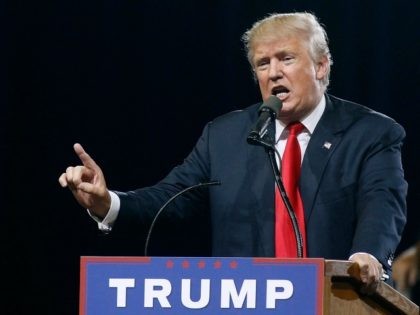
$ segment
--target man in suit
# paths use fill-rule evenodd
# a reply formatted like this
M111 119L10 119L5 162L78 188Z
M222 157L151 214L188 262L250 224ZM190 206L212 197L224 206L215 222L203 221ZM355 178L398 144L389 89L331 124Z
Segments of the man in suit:
M292 204L296 208L305 257L322 257L328 259L350 259L359 265L361 279L369 289L389 276L394 252L399 242L406 218L405 200L407 185L404 179L400 151L405 132L394 120L360 105L337 98L326 93L332 63L325 32L314 15L307 13L273 14L254 24L243 37L251 66L260 89L263 101L274 95L284 104L274 123L270 125L267 136L272 139L282 160L287 149L291 127L297 123L302 127L296 136L299 145L301 166L298 190ZM212 234L212 255L217 256L243 256L296 257L296 249L291 236L281 229L290 225L289 218L278 211L285 205L279 198L266 148L248 142L247 137L259 114L260 103L243 110L232 112L217 118L206 126L194 149L181 165L174 168L167 177L154 186L124 193L108 190L102 170L78 143L73 146L83 165L68 168L58 179L62 187L69 187L80 204L88 209L102 230L110 231L151 221L161 206L172 196L187 187L212 180L219 180L221 185L195 191L176 200L170 212L174 219L183 219L208 210ZM282 251L292 243L291 251Z

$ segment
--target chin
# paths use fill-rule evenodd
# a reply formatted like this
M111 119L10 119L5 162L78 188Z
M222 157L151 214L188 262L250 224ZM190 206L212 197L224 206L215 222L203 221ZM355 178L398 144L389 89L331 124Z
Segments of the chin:
M286 102L288 101L282 103L283 105L281 112L282 113L288 114L289 115L293 112L294 108L294 106L289 103L290 102Z

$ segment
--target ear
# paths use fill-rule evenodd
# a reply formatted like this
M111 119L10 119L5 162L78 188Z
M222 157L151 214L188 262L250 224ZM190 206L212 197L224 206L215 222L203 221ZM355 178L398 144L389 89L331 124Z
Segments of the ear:
M319 80L323 79L327 74L328 64L329 66L329 61L328 57L324 55L321 58L316 65L315 69L316 71L316 78Z

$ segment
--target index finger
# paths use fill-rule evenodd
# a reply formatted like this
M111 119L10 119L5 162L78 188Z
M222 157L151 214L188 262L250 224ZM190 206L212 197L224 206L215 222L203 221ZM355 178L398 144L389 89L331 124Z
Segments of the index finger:
M83 148L79 143L75 143L73 147L74 149L74 150L83 164L85 166L92 169L98 168L98 166L96 163L90 156Z

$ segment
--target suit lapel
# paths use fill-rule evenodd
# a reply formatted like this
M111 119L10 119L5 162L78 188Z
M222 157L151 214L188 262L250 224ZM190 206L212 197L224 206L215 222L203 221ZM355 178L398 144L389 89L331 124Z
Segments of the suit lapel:
M340 105L335 103L326 95L326 108L312 135L306 150L302 166L300 182L300 189L305 211L305 221L309 222L314 206L314 202L320 186L324 172L329 160L334 153L341 140L343 131L351 122L348 115L345 114Z

